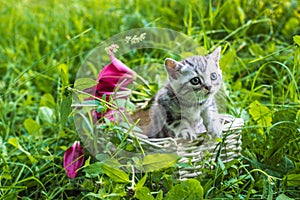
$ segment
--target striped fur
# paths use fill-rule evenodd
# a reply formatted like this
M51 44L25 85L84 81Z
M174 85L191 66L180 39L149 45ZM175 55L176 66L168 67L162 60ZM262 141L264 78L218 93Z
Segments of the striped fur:
M184 59L180 62L170 59L166 59L165 64L166 70L168 74L168 79L163 88L159 90L156 96L155 101L150 110L151 124L151 129L148 135L150 137L181 137L185 139L192 139L202 132L207 131L208 135L212 137L221 137L221 126L217 106L214 97L222 85L222 78L221 71L219 66L220 48L217 48L213 53L206 56L195 56Z

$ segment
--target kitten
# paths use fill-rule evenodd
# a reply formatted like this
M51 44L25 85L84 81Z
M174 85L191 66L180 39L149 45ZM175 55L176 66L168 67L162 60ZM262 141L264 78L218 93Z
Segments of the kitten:
M222 132L222 128L214 96L218 91L222 84L222 77L219 65L220 52L221 48L219 46L214 52L206 56L197 56L189 57L179 62L169 58L165 59L165 67L168 74L168 79L163 87L158 92L155 98L155 100L150 110L150 116L151 120L150 128L149 137L181 137L185 139L195 139L199 133L207 131L207 134L211 137L220 137Z

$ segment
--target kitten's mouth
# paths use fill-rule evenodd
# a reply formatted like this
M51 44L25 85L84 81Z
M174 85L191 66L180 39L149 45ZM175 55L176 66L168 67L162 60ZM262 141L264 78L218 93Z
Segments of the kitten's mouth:
M212 92L207 90L205 92L205 96L207 96L211 94L212 94Z

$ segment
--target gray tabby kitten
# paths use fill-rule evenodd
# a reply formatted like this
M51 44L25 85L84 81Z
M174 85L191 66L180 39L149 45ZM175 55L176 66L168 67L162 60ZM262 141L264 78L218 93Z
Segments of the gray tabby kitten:
M218 91L222 84L222 77L219 65L220 52L221 48L219 46L214 52L206 56L197 56L189 57L179 62L169 58L165 59L165 67L168 74L168 79L165 84L164 87L159 90L156 96L155 101L150 110L150 116L151 120L149 137L181 137L185 139L195 139L199 133L206 131L210 137L220 137L222 132L222 128L214 96Z

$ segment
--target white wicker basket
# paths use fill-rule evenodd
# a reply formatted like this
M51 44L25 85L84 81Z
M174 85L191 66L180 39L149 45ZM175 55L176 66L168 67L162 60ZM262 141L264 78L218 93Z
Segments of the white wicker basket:
M230 115L222 114L221 119L223 128L222 137L222 142L216 142L212 140L205 141L204 139L205 133L201 133L197 138L191 141L184 140L180 138L149 138L145 135L141 134L136 131L130 133L126 140L130 143L135 143L137 139L146 154L153 153L168 153L173 154L175 153L180 156L179 179L182 180L189 178L195 177L203 173L203 169L206 163L215 161L219 157L224 164L240 157L242 143L241 130L244 124L243 118L235 118ZM82 133L81 138L87 147L93 146L94 139L99 139L93 135L85 136ZM99 151L92 148L89 150L96 155ZM106 144L108 140L104 139L100 146L102 146ZM83 119L80 119L78 124L85 124ZM77 107L85 107L85 104L78 104ZM84 131L85 129L78 126L78 130ZM88 110L82 109L83 113ZM79 118L85 115L81 114Z
M225 163L232 161L240 156L242 142L241 139L241 129L244 124L243 118L235 118L230 115L221 114L223 129L222 138L222 142L204 141L203 133L196 139L191 141L187 141L179 138L147 138L147 136L136 133L129 138L128 141L133 141L133 136L134 138L138 137L141 144L146 152L150 152L173 153L177 153L181 158L178 162L183 166L190 166L188 167L179 167L179 179L182 180L189 178L195 177L201 174L205 163L215 161L218 157Z

